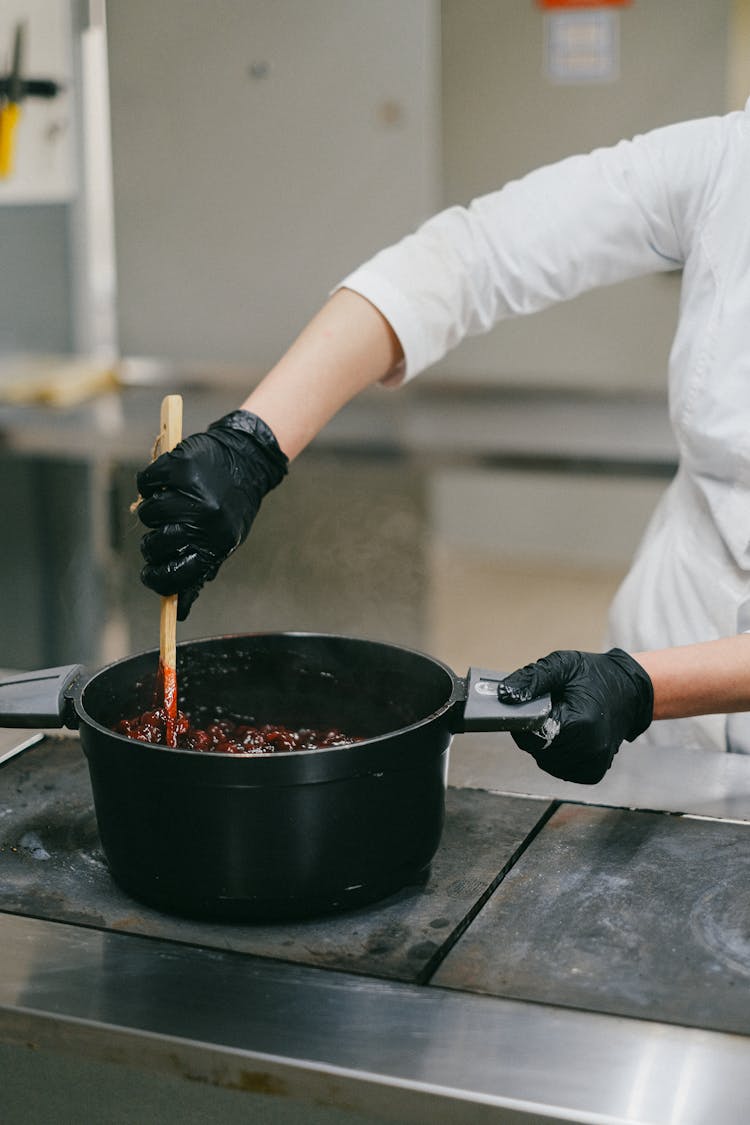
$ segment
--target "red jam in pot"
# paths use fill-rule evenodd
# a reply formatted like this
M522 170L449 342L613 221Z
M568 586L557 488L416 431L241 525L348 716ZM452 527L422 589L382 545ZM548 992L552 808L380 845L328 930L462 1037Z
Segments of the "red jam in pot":
M174 722L175 744L176 748L207 752L234 754L262 754L331 748L355 744L363 740L348 736L336 729L322 731L309 728L294 730L281 725L265 724L259 726L220 720L201 728L193 726L184 712L178 711ZM147 711L136 717L120 720L114 728L115 732L140 741L167 745L167 717L164 707Z

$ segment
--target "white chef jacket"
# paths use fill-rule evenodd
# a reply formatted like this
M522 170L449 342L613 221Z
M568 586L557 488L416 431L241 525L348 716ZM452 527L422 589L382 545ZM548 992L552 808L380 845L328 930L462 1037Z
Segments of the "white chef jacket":
M608 642L635 651L715 639L749 627L738 621L750 596L750 100L742 112L674 125L539 169L464 207L453 207L432 218L410 236L379 253L340 283L369 299L390 322L404 349L404 364L389 382L408 379L438 360L466 336L487 330L504 318L529 313L596 287L657 271L683 270L679 321L669 360L670 415L680 453L680 468L647 529L633 565L612 606ZM741 733L745 715L732 717L729 745L726 716L708 716L653 724L643 738L652 743L750 751L750 734Z

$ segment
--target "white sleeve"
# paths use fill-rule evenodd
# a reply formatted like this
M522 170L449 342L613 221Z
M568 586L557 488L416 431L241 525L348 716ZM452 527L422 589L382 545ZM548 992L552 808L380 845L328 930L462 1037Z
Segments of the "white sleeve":
M541 168L491 194L476 199L467 207L451 207L428 221L413 234L382 251L339 283L373 302L391 324L404 350L405 362L393 382L409 378L437 361L465 337L486 331L503 318L533 312L596 287L648 273L678 269L687 256L694 226L716 173L719 142L729 116L670 126L619 144Z

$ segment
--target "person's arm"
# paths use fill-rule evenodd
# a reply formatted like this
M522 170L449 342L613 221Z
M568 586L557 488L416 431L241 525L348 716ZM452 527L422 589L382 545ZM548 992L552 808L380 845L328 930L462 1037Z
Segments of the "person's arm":
M137 515L149 530L140 543L145 563L141 573L142 582L161 595L178 594L178 619L184 620L205 582L213 579L224 561L246 539L264 496L281 482L291 461L344 404L368 386L397 370L403 358L402 348L388 321L367 299L345 288L336 292L240 408L211 424L206 431L186 436L175 449L160 456L136 476L141 500Z
M549 692L553 709L542 732L514 735L517 745L533 756L541 769L561 779L586 784L598 783L609 768L623 740L633 741L655 720L750 710L750 635L742 634L713 641L632 654L616 648L602 654L561 649L510 674L497 688L501 701L520 704Z
M633 654L633 658L641 665L651 679L654 695L653 720L669 719L716 713L726 713L750 710L750 634L740 634L713 641Z
M487 330L501 318L531 312L592 288L656 270L674 269L685 260L677 215L684 219L703 195L702 189L715 147L715 126L702 123L671 127L644 138L540 169L467 207L451 207L350 274L293 345L239 409L189 437L138 474L139 517L151 531L142 539L143 582L159 594L179 594L178 616L183 620L205 582L214 578L223 562L246 538L264 496L282 480L288 465L342 406L370 384L388 376L391 383L411 377L438 360L469 334ZM668 186L676 182L685 198L671 195Z
M339 289L328 301L302 332L286 353L242 404L242 408L260 416L273 431L280 446L290 460L294 459L342 406L371 384L376 383L394 370L403 359L402 347L388 321L368 300L348 289Z

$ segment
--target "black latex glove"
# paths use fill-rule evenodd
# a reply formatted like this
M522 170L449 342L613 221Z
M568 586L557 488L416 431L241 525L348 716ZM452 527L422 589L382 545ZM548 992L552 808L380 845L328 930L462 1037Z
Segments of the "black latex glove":
M283 479L289 463L271 430L257 415L239 409L211 424L206 432L196 433L182 440L174 449L161 455L137 475L138 490L143 499L138 508L139 519L151 530L142 538L141 551L146 563L140 575L144 584L161 595L178 594L178 619L185 620L204 583L215 577L221 564L245 540L264 496Z
M593 785L603 778L623 740L632 741L648 728L653 718L653 686L647 673L632 657L621 649L614 648L602 654L573 651L557 651L509 675L498 686L498 698L505 703L523 703L547 693L551 694L552 710L543 734L524 732L513 735L516 744L534 757L541 770L564 780Z

